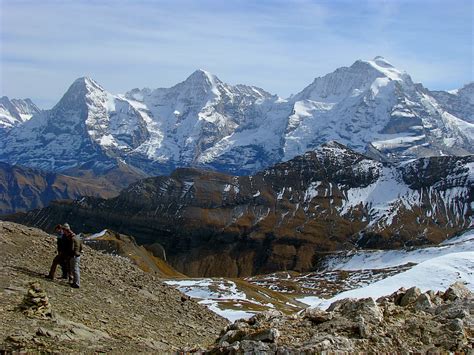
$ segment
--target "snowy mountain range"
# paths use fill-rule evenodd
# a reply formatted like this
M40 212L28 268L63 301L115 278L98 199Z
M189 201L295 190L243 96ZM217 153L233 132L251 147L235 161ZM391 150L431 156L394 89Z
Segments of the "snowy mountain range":
M91 169L98 172L121 163L150 175L169 173L177 167L190 166L206 167L235 174L249 174L316 148L327 141L334 140L383 161L401 161L420 157L446 155L464 155L474 153L474 83L452 92L431 91L413 82L408 74L394 67L380 56L368 61L357 60L351 67L344 67L315 80L298 94L284 99L253 86L226 84L214 75L202 70L196 71L183 82L170 88L148 89L135 89L123 95L111 94L90 78L78 78L52 110L36 112L29 121L13 124L0 145L0 160L9 163L62 172L74 169Z
M41 110L29 99L14 99L10 100L8 97L4 96L0 98L0 131L4 132L27 121L35 114L39 113Z

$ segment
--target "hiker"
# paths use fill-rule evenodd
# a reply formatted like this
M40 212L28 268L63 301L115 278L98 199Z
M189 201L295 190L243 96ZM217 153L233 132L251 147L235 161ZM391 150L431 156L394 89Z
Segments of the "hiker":
M80 288L80 259L82 252L82 241L79 236L76 236L70 227L68 223L63 224L65 236L71 242L69 252L69 263L70 271L72 275L72 282L71 287L76 288Z
M70 260L69 251L72 247L72 241L67 239L65 236L63 226L57 225L55 228L55 232L57 235L57 254L53 260L49 273L46 277L50 279L54 279L57 267L59 265L61 266L62 274L61 279L68 279L69 273L69 268Z

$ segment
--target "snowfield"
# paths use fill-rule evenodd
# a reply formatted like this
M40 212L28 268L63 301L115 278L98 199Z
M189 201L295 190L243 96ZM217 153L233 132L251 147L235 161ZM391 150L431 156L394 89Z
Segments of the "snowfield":
M341 293L330 299L324 300L313 297L303 297L298 300L312 307L317 307L325 309L329 307L332 302L346 298L362 298L371 297L376 299L382 296L389 295L402 287L409 288L415 286L421 289L422 293L428 290L443 291L456 281L464 282L470 290L474 291L474 252L468 252L452 253L427 260L415 266L411 269L391 277L387 278L364 287L348 291Z
M470 230L457 237L446 241L437 246L410 250L368 251L362 251L341 258L337 257L327 263L327 270L358 270L381 269L411 263L416 264L413 268L363 287L343 292L329 299L323 299L313 296L298 298L298 301L305 303L312 307L327 308L333 302L345 298L360 298L371 297L376 298L390 294L402 287L409 288L414 286L418 287L423 291L431 290L438 291L444 290L456 281L461 281L469 288L474 291L474 230Z
M447 240L438 246L412 249L362 251L347 253L341 253L341 256L336 256L326 262L325 270L358 270L381 269L412 263L417 264L441 256L453 253L466 252L474 252L474 231L470 230L455 238Z

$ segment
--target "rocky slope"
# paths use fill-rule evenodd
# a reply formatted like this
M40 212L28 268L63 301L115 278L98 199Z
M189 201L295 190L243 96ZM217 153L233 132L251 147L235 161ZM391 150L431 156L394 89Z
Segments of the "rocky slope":
M214 75L202 70L196 71L184 81L170 88L132 90L124 95L112 95L91 78L81 78L75 81L53 109L36 114L31 120L12 129L0 143L0 161L61 172L82 167L101 172L119 163L126 163L132 168L154 175L172 172L176 167L209 167L220 171L239 175L250 174L313 149L331 140L336 140L360 152L365 152L381 160L398 161L421 157L445 155L462 155L474 153L474 124L472 120L472 83L455 92L431 92L419 84L414 83L408 74L394 67L381 56L370 60L359 60L349 67L340 68L331 73L316 79L299 93L285 100L253 86L226 84Z
M52 200L71 199L79 199L85 196L108 198L118 195L119 191L130 183L135 182L139 177L132 174L127 175L126 171L123 172L119 169L114 169L104 173L105 175L97 178L91 173L84 174L80 177L76 177L50 172L45 172L37 169L14 166L0 162L0 214L9 214L17 212L30 210L47 206Z
M445 110L456 117L460 117L469 122L474 124L474 82L470 82L472 83L467 84L462 88L448 92L444 91L431 91L431 94Z
M73 289L66 283L60 280L48 281L44 278L55 252L55 238L39 230L11 223L0 222L0 351L81 352L111 352L120 353L153 352L169 352L189 347L205 347L212 343L227 322L223 319L172 288L168 287L151 274L145 273L126 259L101 253L85 246L82 261L82 285L80 289Z
M145 247L138 245L133 237L125 235L108 230L104 230L98 233L84 236L84 243L96 250L99 250L109 254L120 256L128 259L146 273L151 273L159 277L170 278L181 278L185 276L172 268L166 261L166 255L163 249L158 245L149 245L147 250Z
M191 276L245 276L282 270L311 271L318 262L320 256L329 251L357 248L398 248L403 246L439 243L472 225L473 180L474 162L473 157L437 157L421 159L399 165L383 164L359 154L337 143L330 143L319 149L251 176L231 176L198 169L178 169L171 175L142 180L122 191L118 197L106 200L88 198L80 201L52 203L48 208L8 218L47 229L66 220L78 231L97 231L107 227L135 237L140 244L160 243L166 251L167 259L177 270Z
M451 352L468 353L473 352L474 330L474 295L463 285L457 282L444 292L429 291L422 294L418 288L402 289L389 296L382 297L375 301L371 298L359 299L346 299L335 302L326 311L319 309L307 309L304 313L286 317L277 311L263 313L246 320L240 320L228 326L222 333L217 345L210 350L213 354L246 352L251 353L308 353L331 352L398 352L435 353Z

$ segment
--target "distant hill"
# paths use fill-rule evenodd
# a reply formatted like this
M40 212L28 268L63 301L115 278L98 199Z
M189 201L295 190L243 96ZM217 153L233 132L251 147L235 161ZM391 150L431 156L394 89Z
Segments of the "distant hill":
M73 199L77 199L87 196L109 198L118 195L119 191L142 176L139 175L127 174L127 170L122 171L118 168L111 169L103 176L99 178L95 177L90 171L85 172L77 171L78 175L82 173L83 177L75 177L51 172L47 172L36 169L17 166L12 166L8 164L0 162L0 214L9 214L47 206L52 200Z

